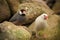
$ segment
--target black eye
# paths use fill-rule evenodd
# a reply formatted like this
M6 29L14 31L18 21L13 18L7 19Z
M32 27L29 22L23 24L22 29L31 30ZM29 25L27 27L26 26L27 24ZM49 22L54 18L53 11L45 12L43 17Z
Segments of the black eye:
M46 16L45 14L44 17Z
M21 14L21 16L25 16L25 14Z

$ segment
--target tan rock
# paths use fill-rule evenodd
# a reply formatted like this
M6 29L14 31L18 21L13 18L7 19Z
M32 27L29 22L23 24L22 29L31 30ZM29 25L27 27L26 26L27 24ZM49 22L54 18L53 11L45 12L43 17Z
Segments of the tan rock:
M0 22L5 21L3 20L8 20L10 17L10 12L7 2L4 0L0 0Z
M21 4L22 3L29 3L33 1L31 0L19 0Z
M19 0L6 0L8 4L10 9L12 12L12 14L16 13L19 5L20 5Z
M51 9L53 9L55 13L53 14L57 14L60 15L60 0L56 0L56 2L53 8Z
M17 26L10 22L4 21L6 22L1 23L0 26L0 40L30 40L31 35L30 32L28 32L25 28L24 30L23 26Z

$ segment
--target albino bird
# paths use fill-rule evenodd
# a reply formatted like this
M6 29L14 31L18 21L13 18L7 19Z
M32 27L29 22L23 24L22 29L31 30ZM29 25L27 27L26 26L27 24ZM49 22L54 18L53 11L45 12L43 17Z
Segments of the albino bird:
M26 15L26 10L22 9L21 10L17 10L19 11L8 21L12 22L17 25L22 24L24 24L24 22L26 18L25 15L26 17L25 13Z
M35 21L35 27L33 31L34 32L37 34L35 35L39 40L40 38L38 34L39 31L44 30L47 26L48 24L47 23L48 15L44 13L43 14L37 17ZM43 34L44 39L45 37L45 35Z
M44 31L45 28L48 28L48 22L47 24L48 15L44 13L42 14L36 18L34 22L29 26L29 28L32 32L32 36L36 37L36 38L40 39L40 37L38 33L41 31ZM45 33L44 35L43 33L43 37L46 37Z
M35 31L39 31L42 30L47 27L48 24L47 23L48 15L44 13L43 14L37 17L35 21Z

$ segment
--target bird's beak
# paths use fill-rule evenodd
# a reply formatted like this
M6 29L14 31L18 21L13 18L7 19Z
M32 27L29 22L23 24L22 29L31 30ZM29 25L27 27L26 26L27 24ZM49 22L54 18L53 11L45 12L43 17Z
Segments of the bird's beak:
M23 16L25 16L25 14L20 14Z
M47 20L48 18L48 16L44 16L44 19Z

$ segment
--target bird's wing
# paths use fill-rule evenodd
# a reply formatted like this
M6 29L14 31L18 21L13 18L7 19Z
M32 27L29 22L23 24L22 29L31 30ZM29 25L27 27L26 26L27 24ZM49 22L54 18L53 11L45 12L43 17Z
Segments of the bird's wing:
M19 14L17 12L16 15L15 13L9 21L11 22L15 21Z

